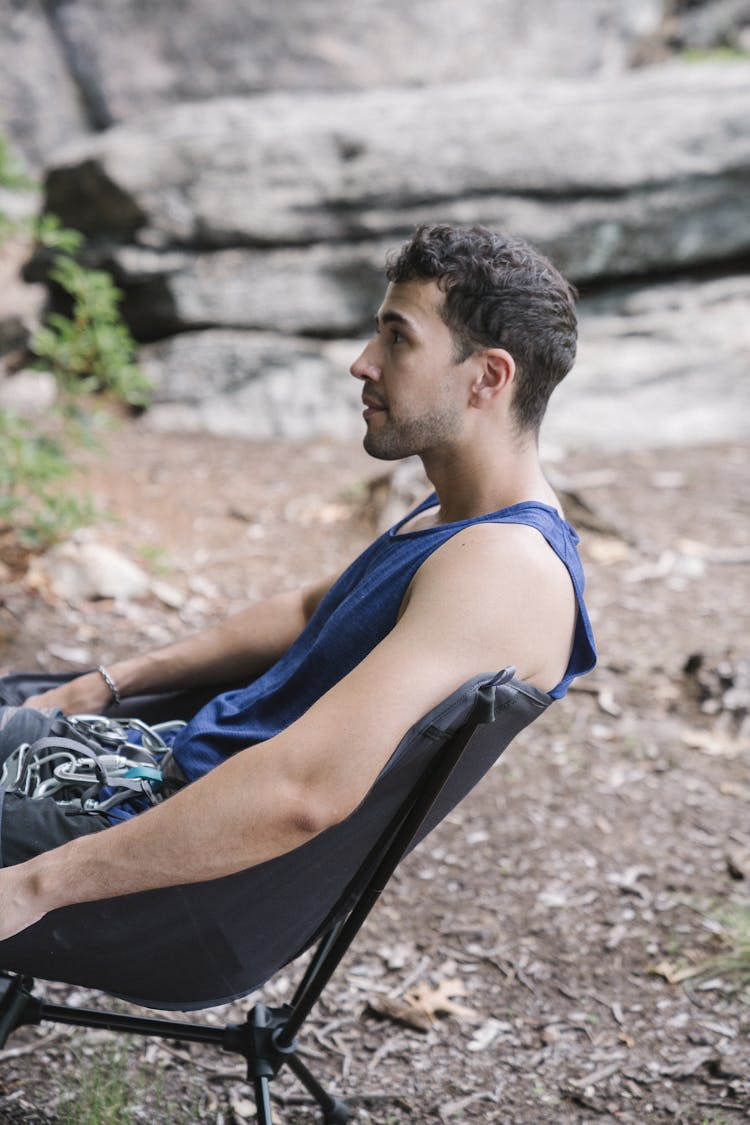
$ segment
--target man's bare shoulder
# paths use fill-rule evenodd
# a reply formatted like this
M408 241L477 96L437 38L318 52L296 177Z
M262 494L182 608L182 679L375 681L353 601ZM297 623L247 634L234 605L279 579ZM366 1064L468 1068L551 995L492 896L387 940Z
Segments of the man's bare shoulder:
M415 576L410 595L420 591L430 594L436 586L443 594L449 589L463 589L468 581L494 594L500 590L499 581L507 591L514 587L533 586L539 593L566 598L571 584L566 567L537 530L525 524L480 523L464 528L449 539L424 562Z
M403 618L424 618L451 648L464 651L464 659L485 660L480 670L512 664L521 676L547 691L562 678L568 662L576 615L575 598L568 570L540 533L525 524L474 524L457 533L430 556L417 573L404 603Z

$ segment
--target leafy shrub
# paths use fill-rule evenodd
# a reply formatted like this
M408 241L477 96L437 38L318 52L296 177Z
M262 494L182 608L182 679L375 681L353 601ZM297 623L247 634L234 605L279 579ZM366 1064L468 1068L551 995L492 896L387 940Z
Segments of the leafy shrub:
M30 340L30 350L36 358L36 366L53 374L58 388L53 406L41 417L29 418L0 407L0 529L11 529L24 544L41 548L93 517L92 504L87 496L81 497L70 479L75 469L75 451L91 443L102 418L93 408L91 395L104 395L134 407L145 407L149 400L149 385L135 363L136 344L118 309L122 295L107 272L83 266L75 257L85 244L81 233L62 226L56 217L45 213L28 227L37 243L53 253L48 278L63 291L71 305L70 315L52 311ZM5 143L0 136L0 186L13 189L33 187L12 161ZM0 211L0 238L19 227Z
M70 396L99 392L109 392L129 405L143 407L149 402L149 386L134 362L135 343L119 311L120 293L107 272L83 267L73 257L58 253L48 277L73 299L73 309L70 317L54 312L49 314L44 325L37 330L31 341L31 350L55 376L60 387Z

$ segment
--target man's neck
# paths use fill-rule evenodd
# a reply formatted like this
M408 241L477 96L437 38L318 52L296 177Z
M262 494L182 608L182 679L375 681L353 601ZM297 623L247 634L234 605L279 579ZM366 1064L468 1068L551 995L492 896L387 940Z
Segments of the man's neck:
M465 449L435 456L425 455L422 459L425 471L439 498L439 508L435 510L435 521L441 523L450 523L472 518L522 502L535 500L559 508L559 502L543 473L533 435L528 440L504 447L498 444L494 450Z

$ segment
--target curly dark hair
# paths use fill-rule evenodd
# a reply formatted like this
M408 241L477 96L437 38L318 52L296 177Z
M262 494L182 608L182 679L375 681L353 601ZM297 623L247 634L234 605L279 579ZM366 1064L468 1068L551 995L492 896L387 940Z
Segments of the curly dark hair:
M389 281L435 280L445 294L441 315L454 336L457 363L481 348L500 347L511 353L516 365L516 383L512 405L518 429L538 431L553 389L574 365L577 338L576 291L547 259L525 240L481 227L459 228L446 224L421 224L403 247L388 258L386 274Z

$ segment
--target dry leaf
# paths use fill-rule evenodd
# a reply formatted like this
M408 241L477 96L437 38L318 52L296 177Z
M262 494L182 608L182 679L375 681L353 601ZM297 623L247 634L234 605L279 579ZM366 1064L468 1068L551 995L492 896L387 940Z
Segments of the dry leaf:
M229 1095L229 1102L232 1113L235 1120L240 1122L252 1119L256 1117L256 1107L255 1102L236 1089L231 1089Z
M683 743L692 749L696 749L710 756L723 757L737 757L741 752L741 746L738 740L723 733L693 728L681 731L681 739Z
M476 1020L480 1018L479 1013L454 1001L452 997L465 995L465 988L460 979L447 979L440 982L436 989L425 983L418 986L407 994L406 999L416 1007L426 1013L431 1020L440 1015L452 1015L459 1019Z
M745 801L750 801L750 787L738 783L728 782L721 782L717 790L724 795L737 797Z
M422 1031L428 1031L438 1016L446 1015L461 1019L477 1021L483 1018L479 1013L456 1002L453 997L465 995L465 987L460 979L445 979L435 988L426 983L420 984L400 998L381 996L368 1000L368 1009L377 1015Z
M627 561L630 556L630 546L619 538L605 536L589 539L586 543L586 554L594 561L606 566L619 564Z
M679 968L666 961L662 961L657 964L649 967L648 972L652 974L661 976L671 984L679 984L699 974L700 970L693 966Z
M432 1018L426 1013L404 999L385 996L379 996L368 1001L367 1007L370 1012L378 1017L389 1019L398 1024L405 1025L419 1031L429 1031L432 1023Z
M737 848L731 848L727 850L726 859L727 870L732 879L741 880L750 877L750 852Z
M600 710L613 717L619 717L623 714L620 706L616 701L614 693L611 688L604 688L599 691L597 698L597 703Z

